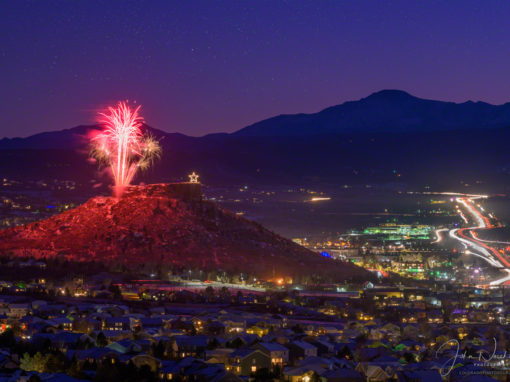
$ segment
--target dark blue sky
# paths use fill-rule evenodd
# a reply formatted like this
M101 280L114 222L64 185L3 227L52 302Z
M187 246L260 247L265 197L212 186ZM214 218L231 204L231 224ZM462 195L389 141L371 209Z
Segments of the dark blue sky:
M486 1L293 1L101 1L6 1L0 3L0 136L25 136L41 131L61 129L92 122L98 109L119 99L135 100L143 105L143 113L148 123L157 128L193 135L236 130L256 121L282 113L313 112L347 100L358 99L383 88L399 88L421 97L462 102L470 99L498 103L510 102L510 2Z

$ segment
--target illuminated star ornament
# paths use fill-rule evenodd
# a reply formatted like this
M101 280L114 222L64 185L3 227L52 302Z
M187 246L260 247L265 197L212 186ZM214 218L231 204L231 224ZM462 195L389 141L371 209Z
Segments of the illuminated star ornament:
M190 179L190 183L199 183L198 179L199 177L199 175L194 172L192 174L188 175Z
M146 169L157 159L161 156L161 148L158 141L147 135L143 135L140 129L143 120L139 114L140 106L133 109L126 102L119 102L116 107L109 107L106 112L100 114L100 120L103 130L92 137L92 147L91 154L99 163L109 167L114 180L116 197L120 197L125 187L130 184L137 171Z

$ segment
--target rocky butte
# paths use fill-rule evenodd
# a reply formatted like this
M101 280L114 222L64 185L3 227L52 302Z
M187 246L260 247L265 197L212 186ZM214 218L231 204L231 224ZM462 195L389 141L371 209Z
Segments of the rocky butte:
M214 203L203 199L200 183L175 183L140 186L128 186L121 198L98 196L75 208L45 220L0 231L0 254L40 258L58 257L75 261L99 261L107 263L119 263L135 267L144 264L164 265L176 269L198 269L206 271L220 270L232 273L243 273L265 279L288 276L303 280L314 274L329 280L370 277L368 272L351 264L325 258L278 235L258 224L221 208Z

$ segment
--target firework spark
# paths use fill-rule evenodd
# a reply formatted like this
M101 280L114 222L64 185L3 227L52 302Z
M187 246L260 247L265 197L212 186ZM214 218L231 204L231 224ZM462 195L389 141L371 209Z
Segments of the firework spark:
M138 170L143 170L149 167L161 154L161 148L157 140L149 136L144 136L140 130L143 120L139 114L140 106L133 109L126 102L119 102L116 107L109 107L106 112L100 114L100 121L105 129L92 138L92 146L91 155L101 163L107 165L111 170L115 184L116 196L120 196L125 186L129 185Z

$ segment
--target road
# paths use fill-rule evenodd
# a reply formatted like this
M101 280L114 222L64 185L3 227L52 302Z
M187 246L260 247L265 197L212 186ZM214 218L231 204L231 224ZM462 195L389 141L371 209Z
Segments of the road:
M475 196L461 196L456 198L457 206L457 211L465 223L472 226L465 228L458 228L449 230L448 234L450 238L459 242L465 249L464 253L479 257L484 260L490 265L507 273L504 277L492 281L487 284L493 286L510 283L510 258L504 250L510 243L506 242L494 241L480 239L477 231L482 230L493 229L499 225L493 215L486 212L485 209L476 201L487 197L482 195ZM436 230L437 238L435 242L440 242L442 239L441 233L446 230Z

